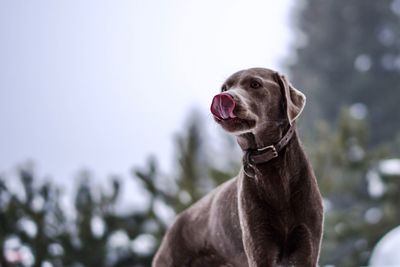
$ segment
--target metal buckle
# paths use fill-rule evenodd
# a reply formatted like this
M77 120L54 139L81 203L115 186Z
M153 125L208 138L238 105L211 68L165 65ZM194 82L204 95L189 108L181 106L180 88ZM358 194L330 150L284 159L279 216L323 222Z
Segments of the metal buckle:
M244 172L247 176L251 177L255 177L256 175L256 169L255 164L258 164L252 159L251 154L253 153L257 154L253 156L260 156L260 154L266 153L263 157L262 163L263 162L267 162L272 159L278 157L278 153L275 146L272 145L258 149L252 150L246 150L243 157L243 166Z
M271 149L273 154L272 155L273 157L271 158L275 158L278 157L278 153L274 145L271 145L263 148L257 149L257 152L262 152L266 150Z

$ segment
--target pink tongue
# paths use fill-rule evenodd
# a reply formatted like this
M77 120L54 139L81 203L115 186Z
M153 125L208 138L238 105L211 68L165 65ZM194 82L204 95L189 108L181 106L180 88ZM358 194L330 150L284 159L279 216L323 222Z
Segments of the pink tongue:
M228 94L217 94L213 99L211 106L211 110L212 114L220 119L224 119L233 118L237 117L233 114L233 112L236 104L232 96Z

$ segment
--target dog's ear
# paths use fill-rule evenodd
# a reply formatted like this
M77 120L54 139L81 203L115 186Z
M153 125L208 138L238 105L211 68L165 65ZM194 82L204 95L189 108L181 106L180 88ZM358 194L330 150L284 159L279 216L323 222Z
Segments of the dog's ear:
M288 81L285 76L281 75L278 73L276 74L278 82L280 86L284 101L284 107L286 110L288 119L291 125L297 118L301 113L305 107L306 99L305 95L301 92L292 86Z

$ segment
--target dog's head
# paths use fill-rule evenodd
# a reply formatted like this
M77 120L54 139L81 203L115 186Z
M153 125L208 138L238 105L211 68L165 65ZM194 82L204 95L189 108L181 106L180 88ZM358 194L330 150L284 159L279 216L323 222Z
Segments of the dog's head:
M249 132L255 132L257 128L264 127L267 122L278 121L287 121L290 125L298 117L304 108L306 99L304 94L292 86L285 77L272 70L261 68L254 68L236 72L226 80L222 86L221 93L216 95L213 99L211 106L211 111L216 122L220 124L226 131L238 135Z

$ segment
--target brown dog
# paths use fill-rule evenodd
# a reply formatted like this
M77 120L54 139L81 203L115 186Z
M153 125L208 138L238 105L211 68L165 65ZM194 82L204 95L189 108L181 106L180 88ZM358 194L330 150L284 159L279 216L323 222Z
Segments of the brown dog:
M235 73L223 84L221 93L214 97L211 108L215 121L227 131L235 135L240 146L244 152L243 167L238 176L224 183L178 216L175 222L166 234L153 262L153 267L190 267L249 266L254 267L295 266L316 267L318 260L322 233L323 215L322 200L313 171L300 144L295 127L295 121L305 106L305 96L289 84L284 77L269 69L253 68Z

